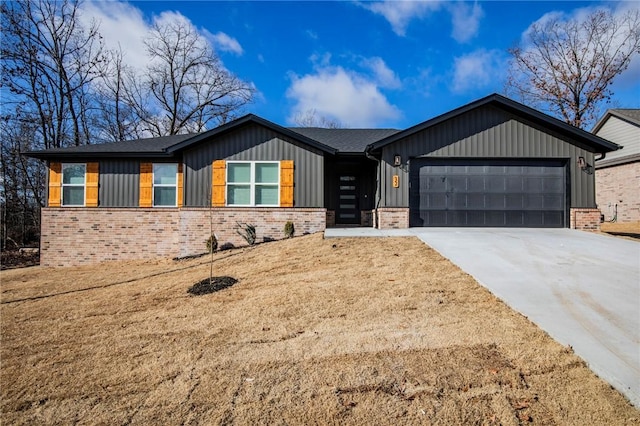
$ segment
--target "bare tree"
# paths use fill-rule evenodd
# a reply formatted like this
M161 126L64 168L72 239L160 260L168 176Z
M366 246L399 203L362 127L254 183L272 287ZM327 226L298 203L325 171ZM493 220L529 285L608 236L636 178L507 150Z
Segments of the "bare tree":
M228 121L245 105L251 101L255 91L253 87L226 70L207 41L201 36L191 24L179 20L173 22L155 25L145 43L151 61L142 78L132 79L127 90L128 101L146 132L154 136L168 135L201 131Z
M0 6L2 18L3 40L1 50L2 88L11 94L2 101L7 105L20 106L21 116L14 119L19 120L26 119L38 123L38 136L44 148L59 147L70 144L81 145L90 141L90 114L89 85L100 76L101 65L104 60L102 42L95 24L86 29L78 22L79 3L71 0L17 0L10 2L3 2Z
M515 94L524 102L553 113L568 123L583 128L592 123L597 117L599 104L610 100L612 93L611 86L613 79L627 69L633 57L640 52L640 13L637 9L616 15L607 9L598 9L581 19L563 20L557 16L534 24L530 27L523 45L509 49L512 58L506 92Z
M131 68L127 66L122 49L105 52L107 60L103 69L103 77L95 84L97 113L95 125L95 131L98 139L104 141L119 141L133 139L144 136L137 132L138 126L134 109L130 103L128 90L134 83L137 78Z
M303 113L299 113L295 116L294 120L297 126L302 127L315 127L335 129L341 128L343 127L340 121L323 116L320 116L315 109L308 109Z

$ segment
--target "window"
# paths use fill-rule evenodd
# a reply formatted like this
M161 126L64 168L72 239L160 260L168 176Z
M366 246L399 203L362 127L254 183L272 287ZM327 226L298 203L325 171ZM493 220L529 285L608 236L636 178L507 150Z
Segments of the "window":
M178 168L177 164L153 164L153 206L164 207L177 207L177 178Z
M279 206L280 186L280 163L276 161L274 162L227 162L227 205L232 206Z
M62 206L85 206L85 186L86 164L62 164Z

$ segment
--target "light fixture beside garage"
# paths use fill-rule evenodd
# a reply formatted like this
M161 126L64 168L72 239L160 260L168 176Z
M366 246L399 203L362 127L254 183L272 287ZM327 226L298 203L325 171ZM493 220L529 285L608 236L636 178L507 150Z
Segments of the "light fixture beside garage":
M584 157L580 156L577 160L578 167L582 170L586 170L588 166Z
M399 154L395 154L394 157L394 161L393 165L397 167L401 165L401 156Z

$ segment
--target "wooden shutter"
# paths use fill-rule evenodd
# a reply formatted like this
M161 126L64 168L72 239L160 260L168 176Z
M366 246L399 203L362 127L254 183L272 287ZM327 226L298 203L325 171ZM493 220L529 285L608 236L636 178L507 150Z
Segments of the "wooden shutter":
M139 207L152 207L153 165L152 163L140 163L140 173L139 180L140 178L139 197Z
M280 162L280 207L294 207L294 162L290 160L284 160Z
M225 207L226 183L226 160L215 160L212 165L213 168L212 173L212 207Z
M179 162L177 170L177 206L182 208L183 204L183 164Z
M48 195L48 207L61 207L61 182L62 164L57 162L52 162L49 164Z
M99 167L99 163L95 162L91 162L86 164L85 184L86 186L86 198L85 207L98 207L98 199Z

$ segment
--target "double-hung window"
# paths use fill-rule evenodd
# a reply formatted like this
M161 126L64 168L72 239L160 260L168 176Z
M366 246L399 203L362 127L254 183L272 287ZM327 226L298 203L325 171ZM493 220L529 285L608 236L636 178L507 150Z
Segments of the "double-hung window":
M270 207L279 206L280 188L280 164L278 161L264 162L240 161L229 161L227 164L227 205L232 206L261 206Z
M86 164L79 164L62 164L62 206L85 206L85 188Z
M178 168L177 164L169 163L153 163L153 207L177 207L177 178Z

